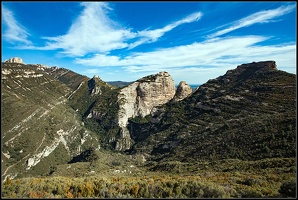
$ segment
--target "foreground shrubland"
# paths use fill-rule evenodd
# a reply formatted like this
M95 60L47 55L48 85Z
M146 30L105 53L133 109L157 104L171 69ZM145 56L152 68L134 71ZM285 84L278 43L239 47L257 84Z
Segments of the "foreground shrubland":
M193 173L181 172L183 173L163 171L148 171L141 174L127 175L122 174L112 175L96 175L72 178L59 176L34 178L11 179L7 178L2 185L2 197L7 198L76 198L87 197L110 198L254 198L269 197L273 198L296 197L296 167L292 165L279 166L279 165L272 166L274 162L267 160L260 163L268 163L257 168L251 164L250 169L244 168L225 170L217 170L210 165L208 169L193 171ZM285 164L289 163L293 163L294 159L287 159ZM242 165L250 166L247 163L243 162ZM285 160L280 161L285 163Z

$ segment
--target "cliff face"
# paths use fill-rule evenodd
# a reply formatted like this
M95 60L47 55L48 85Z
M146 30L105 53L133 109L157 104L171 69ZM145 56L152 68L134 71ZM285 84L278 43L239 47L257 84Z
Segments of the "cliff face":
M175 87L174 82L171 76L166 72L160 72L160 73L142 78L133 83L126 87L121 90L118 96L119 107L118 122L120 127L127 127L128 118L132 117L141 116L143 117L151 113L152 108L166 103L174 97L175 93Z
M126 127L128 123L128 118L139 116L143 117L151 113L152 109L157 106L162 105L166 103L174 97L175 93L175 87L174 82L172 78L169 73L165 72L160 72L156 74L144 77L145 78L140 79L126 87L120 90L118 97L118 103L119 107L118 116L118 124L121 129L121 135L116 145L116 150L124 150L130 148L130 144L128 141L130 140L130 136Z

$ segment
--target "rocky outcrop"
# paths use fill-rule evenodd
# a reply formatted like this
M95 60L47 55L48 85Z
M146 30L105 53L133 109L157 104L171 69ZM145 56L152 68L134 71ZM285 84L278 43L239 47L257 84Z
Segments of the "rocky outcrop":
M181 81L178 86L174 97L173 100L174 101L180 101L187 97L188 96L192 93L192 89L191 88L185 81Z
M217 78L218 79L222 79L223 84L227 84L231 81L236 81L245 80L259 74L270 71L277 71L277 67L275 61L261 61L259 62L254 62L246 64L239 65L236 69L228 70L226 74Z
M118 116L118 123L120 127L127 127L128 118L133 117L139 116L143 117L149 114L154 107L161 105L166 103L174 97L175 93L175 89L174 82L171 76L166 72L160 72L160 73L142 78L126 87L121 90L118 96L119 109Z
M101 82L103 81L99 78L99 76L94 75L93 78L88 81L88 85L89 91L91 95L97 95L97 94L101 95L102 93L101 88L99 84L96 83Z
M258 62L255 62L244 64L237 66L236 70L243 69L251 68L256 70L265 71L271 70L275 71L277 70L277 66L275 61L262 61Z
M5 61L7 63L17 63L24 64L23 60L19 57L15 57L11 58Z
M52 67L47 66L43 64L36 64L37 68L38 69L44 71L51 68Z
M172 78L169 73L165 72L160 72L156 74L144 77L145 78L140 79L126 87L120 90L118 97L118 103L119 107L118 116L118 124L121 129L121 135L116 144L116 150L125 150L130 148L130 135L126 127L128 123L128 118L140 116L143 117L151 113L152 109L157 106L163 105L173 98L175 94L175 87L174 82Z

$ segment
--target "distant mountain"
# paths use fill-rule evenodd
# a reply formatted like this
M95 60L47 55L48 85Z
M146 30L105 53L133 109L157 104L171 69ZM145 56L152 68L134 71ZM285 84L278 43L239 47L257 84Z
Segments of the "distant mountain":
M107 83L114 86L115 87L119 88L127 86L132 83L134 82L130 82L118 81L108 81Z

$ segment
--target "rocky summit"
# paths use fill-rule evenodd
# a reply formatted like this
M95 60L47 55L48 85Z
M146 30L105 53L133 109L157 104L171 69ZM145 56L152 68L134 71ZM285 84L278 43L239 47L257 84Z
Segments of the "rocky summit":
M17 63L24 64L23 60L19 57L15 57L11 58L5 61L7 63Z

